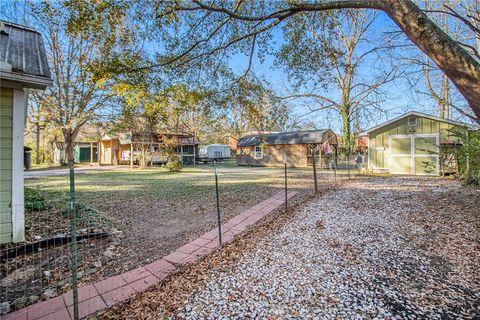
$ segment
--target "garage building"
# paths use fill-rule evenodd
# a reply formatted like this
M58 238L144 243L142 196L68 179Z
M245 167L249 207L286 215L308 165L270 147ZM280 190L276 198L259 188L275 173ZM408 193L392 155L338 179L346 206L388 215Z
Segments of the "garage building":
M410 112L372 128L362 134L368 136L368 170L375 172L386 172L394 174L433 175L439 175L442 171L451 170L455 165L456 160L450 155L442 155L442 150L451 150L451 146L459 145L454 132L468 127L466 124L448 119L441 118L418 112Z

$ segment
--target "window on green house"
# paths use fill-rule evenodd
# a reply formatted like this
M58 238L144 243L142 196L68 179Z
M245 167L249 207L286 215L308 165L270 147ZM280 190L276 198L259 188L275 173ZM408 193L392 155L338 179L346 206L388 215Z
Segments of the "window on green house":
M417 117L413 116L411 117L409 117L408 122L408 126L414 127L417 126Z

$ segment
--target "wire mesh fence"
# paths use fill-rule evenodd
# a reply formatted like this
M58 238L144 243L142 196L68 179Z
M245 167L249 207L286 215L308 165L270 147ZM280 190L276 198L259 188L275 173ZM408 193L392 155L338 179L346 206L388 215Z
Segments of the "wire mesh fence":
M26 187L25 192L25 242L15 243L8 243L0 245L0 300L9 303L12 310L18 309L41 300L49 299L69 289L71 285L71 248L72 238L70 230L71 217L70 212L70 200L68 195L44 191L34 188ZM81 267L80 274L95 273L95 269L84 270L84 266L92 265L97 256L102 254L102 250L108 245L109 238L112 233L112 224L110 220L93 209L77 203L77 239L79 243L77 255Z
M218 221L222 224L262 202L285 191L285 186L291 191L298 191L297 202L315 194L315 179L319 193L348 178L347 169L339 169L334 165L318 161L314 172L313 168L255 167L239 167L231 160L212 164L189 166L179 173L169 173L165 168L138 169L122 168L114 170L78 174L72 177L56 175L26 179L25 198L25 242L0 244L0 300L7 306L4 310L13 311L43 300L51 299L72 290L72 284L78 283L79 288L95 283L96 291L112 289L99 286L99 281L118 275L158 260L210 230L218 230ZM80 294L79 318L85 315L85 297ZM67 306L71 308L70 315L74 319L74 306L79 304L74 297ZM101 301L109 308L113 301ZM93 299L86 300L93 304L99 303ZM70 193L71 181L75 189ZM214 184L216 172L218 185ZM282 205L277 210L285 210Z

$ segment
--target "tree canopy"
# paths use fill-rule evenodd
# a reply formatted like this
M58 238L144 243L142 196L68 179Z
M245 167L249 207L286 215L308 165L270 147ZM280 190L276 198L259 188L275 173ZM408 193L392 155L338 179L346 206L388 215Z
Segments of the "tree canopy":
M303 13L330 12L341 9L371 9L383 11L391 18L407 37L445 73L461 93L476 116L480 119L480 63L478 59L478 48L475 39L462 43L451 37L428 17L412 0L371 0L361 1L351 0L315 2L299 1L292 2L286 1L213 1L191 0L192 1L163 2L153 6L149 19L155 21L152 27L156 28L158 35L164 41L164 46L156 59L146 67L152 69L169 68L178 71L195 67L204 69L237 53L249 53L252 57L255 52L262 56L271 44L273 30L287 21ZM445 12L456 17L468 26L478 39L478 8L464 16L452 9L445 8ZM244 72L249 73L250 66ZM318 15L318 19L322 19L322 15Z

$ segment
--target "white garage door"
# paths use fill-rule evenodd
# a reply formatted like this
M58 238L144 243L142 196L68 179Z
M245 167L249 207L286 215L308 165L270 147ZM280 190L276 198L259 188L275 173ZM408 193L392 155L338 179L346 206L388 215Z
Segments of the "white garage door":
M439 156L438 152L439 136L437 135L424 134L420 135L392 135L389 139L389 169L391 173L396 174L438 175L439 171Z

